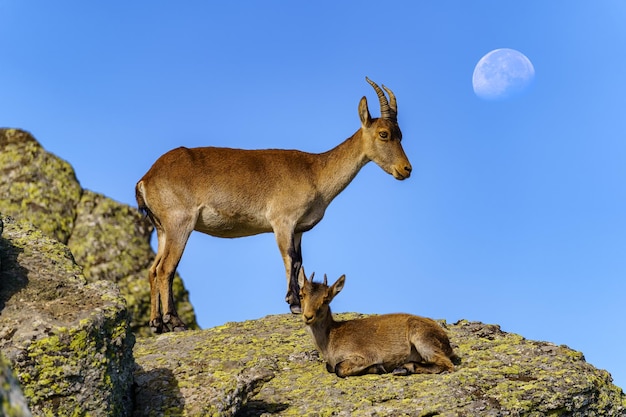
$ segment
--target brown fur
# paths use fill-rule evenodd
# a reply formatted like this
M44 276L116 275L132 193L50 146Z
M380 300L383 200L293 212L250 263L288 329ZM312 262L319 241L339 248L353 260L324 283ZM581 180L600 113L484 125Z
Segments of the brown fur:
M300 294L302 309L302 317L310 332L318 349L324 357L329 372L334 372L340 377L359 375L371 373L375 374L392 372L397 375L406 375L416 373L438 373L455 371L452 361L457 358L453 351L446 333L440 325L432 319L406 314L389 314L345 321L334 321L330 307L330 302L343 288L345 281L345 275L341 276L332 286L328 287L325 276L324 283L313 283L313 274L310 280L306 278L303 267L299 273Z
M156 257L149 271L151 290L151 308L150 325L156 332L185 329L185 325L178 317L174 305L171 285L173 277L189 236L193 230L219 237L234 238L270 232L274 233L285 266L288 290L286 298L295 314L299 311L297 273L302 263L301 244L302 233L311 229L321 220L328 205L347 186L366 163L372 160L388 173L400 180L410 177L411 166L401 145L401 133L396 120L395 96L391 101L391 108L385 101L387 118L371 119L366 100L364 96L359 103L361 127L355 134L333 149L318 155L294 150L267 149L263 150L248 150L213 147L189 148L181 147L163 154L136 185L136 196L139 208L147 213L157 230L158 246ZM378 86L368 80L378 92Z

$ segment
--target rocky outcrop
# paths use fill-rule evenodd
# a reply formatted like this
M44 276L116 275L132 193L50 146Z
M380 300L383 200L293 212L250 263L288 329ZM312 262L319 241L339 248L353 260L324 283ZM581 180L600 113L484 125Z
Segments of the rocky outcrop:
M155 255L150 245L151 226L135 208L116 202L102 195L84 189L81 198L76 208L76 222L67 243L77 263L82 266L85 277L91 282L104 280L116 283L127 302L132 319L131 326L135 334L145 336L152 335L148 325L150 310L150 288L148 280L148 269ZM173 289L177 312L190 329L198 329L193 308L189 300L189 295L178 273L173 281Z
M207 330L173 333L137 339L134 345L124 301L114 285L107 281L87 282L66 247L28 224L3 217L5 226L0 243L0 350L10 359L34 415L151 416L171 415L266 416L275 415L416 416L520 416L524 415L587 416L626 416L626 398L621 389L613 385L609 374L586 363L582 354L563 346L527 340L518 335L502 332L497 326L463 321L450 325L443 323L461 360L453 374L404 376L374 375L342 379L328 373L299 317L290 315L271 316L257 320L227 324ZM358 314L341 314L340 319L358 318Z
M82 193L80 185L76 179L74 171L70 164L44 150L41 146L29 133L16 129L0 129L0 213L30 221L47 235L65 244L72 232L76 216L76 209Z
M66 246L25 222L19 222L7 217L2 217L4 226L0 242L1 265L0 276L0 350L12 364L33 413L37 415L91 415L95 416L128 415L132 402L130 397L133 378L131 371L133 364L132 349L134 341L124 300L114 284L106 281L88 283Z
M32 415L29 410L27 403L20 386L16 378L11 369L10 363L0 353L0 415L10 417L29 417Z
M622 416L626 415L626 397L620 388L613 385L609 374L588 364L581 353L562 346L527 340L518 335L502 332L498 326L464 321L446 326L452 343L461 360L455 372L441 375L413 375L406 377L388 375L371 375L341 379L327 372L298 316L280 315L241 323L232 323L199 332L185 332L138 340L134 350L137 365L135 379L137 385L135 416L177 414L187 415L260 416L402 416ZM359 317L355 314L341 314L340 319Z
M11 368L11 364L0 352L0 415L12 417L27 417L31 416L27 403L20 386ZM3 227L3 222L0 220L0 236L2 235ZM0 272L2 269L2 259L0 256ZM3 287L0 284L0 289Z
M280 315L239 323L230 323L211 329L145 337L149 296L146 269L154 255L149 246L150 227L136 210L80 187L69 164L44 151L27 132L0 128L0 370L0 415L35 416L153 416L170 415L265 416L278 415L397 416L626 416L626 397L621 389L613 385L609 374L588 364L580 352L501 331L498 326L472 322L443 323L461 360L453 374L400 376L376 375L341 379L327 372L298 316ZM196 323L189 303L176 306L188 323ZM186 300L186 291L177 277L177 298ZM339 319L356 318L358 314L341 314Z
M154 257L150 244L151 227L144 217L134 208L114 201L100 194L82 189L70 164L45 150L29 133L18 129L0 129L0 213L30 222L48 236L68 245L79 265L83 267L84 276L90 283L105 279L118 285L129 306L133 331L139 335L149 335L149 283L147 279L147 269ZM197 328L194 312L181 279L177 274L173 286L177 310L185 323L192 329Z

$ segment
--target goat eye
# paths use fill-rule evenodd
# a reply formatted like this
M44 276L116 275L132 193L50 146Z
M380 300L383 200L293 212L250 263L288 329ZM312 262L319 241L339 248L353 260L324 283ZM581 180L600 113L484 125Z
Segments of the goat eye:
M380 133L379 131L379 136L382 140L386 140L388 139L388 135L389 135L387 131L381 131Z

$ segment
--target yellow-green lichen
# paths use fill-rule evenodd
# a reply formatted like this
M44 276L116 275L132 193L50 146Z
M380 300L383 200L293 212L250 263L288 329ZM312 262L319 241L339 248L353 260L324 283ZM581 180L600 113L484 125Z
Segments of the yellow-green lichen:
M15 370L31 409L37 415L73 416L125 414L129 408L133 336L129 330L128 318L123 299L113 284L101 281L88 284L66 246L46 235L28 223L2 217L3 230L1 239L3 295L8 293L10 297L0 300L4 304L3 313L0 317L0 325L5 335L20 335L15 342L3 340L13 357L21 358L15 364Z
M82 191L71 166L65 161L45 151L37 141L27 132L15 129L0 129L0 162L6 182L0 182L0 194L7 196L0 203L0 211L7 215L28 219L46 234L62 242L66 242L71 232L75 216L74 210Z
M447 327L450 338L461 359L455 372L437 375L414 375L407 377L396 377L390 374L341 379L327 372L323 360L316 351L299 318L285 315L240 323L232 323L188 335L168 335L153 339L141 339L136 346L135 357L142 370L135 376L142 380L156 368L170 370L177 383L170 385L176 389L167 393L151 391L149 382L138 391L153 393L137 399L141 405L148 398L160 398L164 403L186 404L182 415L194 415L186 405L203 403L197 400L200 387L211 387L221 391L222 396L232 396L232 385L249 368L263 368L273 374L247 396L238 410L240 416L253 415L301 416L342 415L364 416L379 415L451 416L458 415L517 415L530 416L557 415L593 415L592 410L616 411L625 398L619 389L613 386L605 373L594 369L566 348L527 340L518 335L502 332L498 327L464 321ZM362 317L356 314L337 315L341 319ZM584 404L575 398L585 399Z
M10 363L0 353L0 415L8 417L28 417L31 415L18 382L10 367Z

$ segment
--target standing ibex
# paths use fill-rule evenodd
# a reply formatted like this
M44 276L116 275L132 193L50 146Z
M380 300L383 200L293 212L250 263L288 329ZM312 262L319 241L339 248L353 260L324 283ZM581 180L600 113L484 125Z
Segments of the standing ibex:
M313 282L313 273L308 280L302 266L298 277L303 321L307 325L317 347L326 362L327 370L341 377L373 373L377 374L391 372L396 375L406 375L416 373L440 373L446 371L455 371L452 361L457 358L452 349L447 335L440 325L432 319L406 314L389 314L339 322L334 321L329 304L342 289L345 282L345 275L341 276L332 286L328 287L326 275L323 283Z
M190 233L195 230L217 237L231 238L273 232L285 265L288 291L286 299L294 313L300 313L297 277L302 262L301 241L302 233L311 229L321 220L330 202L347 186L366 163L373 161L399 181L410 177L411 165L401 145L401 132L397 122L397 101L391 90L383 86L389 97L388 102L383 91L373 82L366 77L378 95L381 109L381 118L371 119L365 96L360 101L358 110L362 126L356 133L333 149L320 154L307 153L296 150L248 150L212 147L191 148L180 147L163 154L136 185L136 198L140 209L146 212L156 229L158 241L157 255L149 271L151 290L150 325L154 331L184 330L185 326L176 313L172 291L172 281Z

